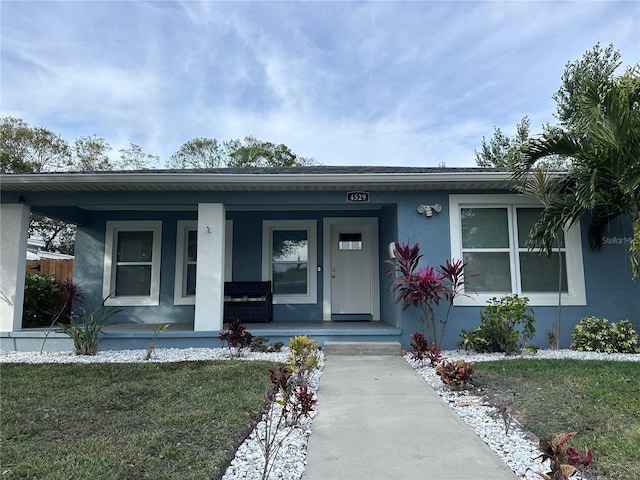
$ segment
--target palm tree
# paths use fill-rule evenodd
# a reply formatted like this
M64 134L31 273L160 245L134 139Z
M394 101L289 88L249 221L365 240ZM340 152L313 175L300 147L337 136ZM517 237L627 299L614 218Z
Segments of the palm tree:
M632 236L629 251L633 280L637 279L640 272L640 63L627 70L623 76L606 80L598 84L586 80L579 101L579 107L569 129L554 129L528 142L523 148L524 156L514 169L513 176L514 183L519 191L530 194L537 189L536 196L541 199L544 207L543 211L530 233L527 246L550 254L557 242L557 232L576 223L587 213L591 214L588 237L591 248L601 248L602 236L608 224L616 218L629 218L632 228ZM532 174L538 161L551 156L562 156L570 159L569 171L564 175L547 177L542 192L535 183L536 174Z

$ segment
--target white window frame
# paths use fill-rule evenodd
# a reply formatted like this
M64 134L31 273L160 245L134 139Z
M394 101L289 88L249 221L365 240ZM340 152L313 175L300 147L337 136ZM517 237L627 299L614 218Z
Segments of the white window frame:
M177 222L176 239L176 253L174 295L174 305L196 305L196 295L184 295L186 266L187 246L187 236L189 231L197 231L198 225L197 220L180 220ZM232 281L232 261L233 239L233 220L226 220L225 227L225 281Z
M541 204L532 199L521 195L505 194L453 194L449 196L451 257L455 259L463 259L461 217L460 213L462 208L495 208L502 207L508 209L510 240L510 264L512 280L512 292L475 293L467 291L467 296L457 296L453 304L463 306L482 305L492 298L514 293L529 298L530 306L554 306L558 304L558 292L535 293L531 292L521 292L519 273L519 247L516 241L515 209L519 207L542 208ZM568 292L563 292L561 297L563 305L586 305L586 297L580 226L579 222L564 232L564 246L561 250L565 253L566 265L566 273ZM483 272L473 272L481 275Z
M162 229L162 221L106 221L103 285L103 298L106 306L154 306L159 305ZM128 231L153 231L153 237L150 288L150 294L146 296L114 296L117 264L117 233Z
M272 267L271 263L273 240L273 231L278 230L306 230L308 241L308 293L306 294L273 295L273 304L313 304L317 303L317 222L314 220L263 220L262 243L262 281L272 281Z

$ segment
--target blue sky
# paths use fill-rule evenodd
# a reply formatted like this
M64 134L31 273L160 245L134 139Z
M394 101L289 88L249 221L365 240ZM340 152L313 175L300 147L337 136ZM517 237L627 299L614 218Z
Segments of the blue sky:
M565 63L578 59L598 42L619 49L625 66L640 60L640 1L524 1L290 2L46 1L1 1L1 116L18 116L34 126L46 127L71 141L80 136L97 134L117 149L136 142L147 153L159 155L162 163L186 141L197 136L222 140L252 136L286 146L325 165L340 165L473 166L483 136L492 137L494 125L511 135L522 116L530 116L533 134L539 132L543 123L554 122L555 103L551 97L558 90Z

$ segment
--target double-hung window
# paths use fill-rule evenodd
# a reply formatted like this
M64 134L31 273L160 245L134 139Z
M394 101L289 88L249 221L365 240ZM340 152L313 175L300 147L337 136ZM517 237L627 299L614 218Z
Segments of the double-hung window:
M529 297L531 305L557 305L559 291L561 291L563 304L572 305L586 304L580 233L579 225L560 233L558 243L550 257L535 249L529 250L526 245L530 229L537 220L542 210L541 206L532 203L530 199L515 195L450 195L451 215L451 244L452 256L463 260L466 265L465 272L469 274L466 280L466 297L460 297L455 304L466 305L482 303L492 297L513 293Z
M177 226L176 253L176 267L174 297L174 304L195 304L196 273L197 263L197 220L192 221L178 221Z
M263 221L263 256L262 274L263 280L272 280L273 299L274 303L316 303L317 295L317 275L316 271L317 229L315 220L283 220L279 221Z
M108 298L105 305L120 305L124 306L145 305L159 305L160 262L161 242L161 221L122 221L120 222L107 222L106 228L103 289L103 297Z
M195 303L198 250L198 224L197 220L181 220L177 222L176 255L175 283L174 288L174 305L194 305ZM232 275L232 252L233 222L230 220L226 220L225 227L225 281L231 281Z

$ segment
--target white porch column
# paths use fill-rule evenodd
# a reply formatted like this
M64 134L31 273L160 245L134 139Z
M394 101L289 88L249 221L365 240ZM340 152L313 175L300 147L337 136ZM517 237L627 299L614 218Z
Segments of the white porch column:
M23 309L28 230L30 207L22 204L1 204L0 210L0 331L4 332L17 331L21 330Z
M198 235L196 282L196 299L195 308L194 331L213 331L222 330L223 326L225 251L225 209L223 204L198 204Z

